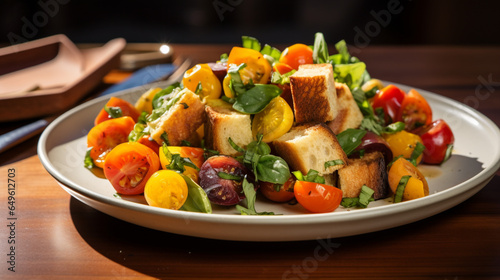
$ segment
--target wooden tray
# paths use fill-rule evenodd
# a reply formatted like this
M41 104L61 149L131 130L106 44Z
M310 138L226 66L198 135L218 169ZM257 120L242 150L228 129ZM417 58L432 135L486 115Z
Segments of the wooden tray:
M10 121L33 118L60 112L66 110L72 106L91 90L100 83L102 77L112 69L117 67L120 63L120 55L126 44L125 40L121 38L112 40L100 47L80 50L64 35L57 35L0 49L0 122Z

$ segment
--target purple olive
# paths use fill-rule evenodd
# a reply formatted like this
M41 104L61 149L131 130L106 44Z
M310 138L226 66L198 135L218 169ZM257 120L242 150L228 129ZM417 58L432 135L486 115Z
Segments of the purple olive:
M356 148L351 157L360 157L359 151L364 150L364 153L369 153L375 151L381 152L384 156L384 160L386 165L390 163L393 158L393 154L388 144L384 138L370 131L369 130L362 139L361 144Z
M233 158L228 156L219 155L208 158L201 167L199 173L199 184L205 191L210 201L215 204L228 206L237 204L243 199L245 198L242 187L243 178L246 176L249 181L254 182L253 175L244 165Z

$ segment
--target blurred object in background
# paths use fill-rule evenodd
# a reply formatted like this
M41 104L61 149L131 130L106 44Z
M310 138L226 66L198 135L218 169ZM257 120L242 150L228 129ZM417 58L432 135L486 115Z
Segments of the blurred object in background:
M290 0L284 1L243 0L127 1L109 0L105 1L47 0L30 1L26 0L1 0L0 5L0 44L10 44L26 40L31 40L61 33L65 34L76 43L102 43L117 37L123 37L129 42L178 43L234 43L239 41L241 35L255 36L264 43L285 43L296 42L313 43L314 32L321 31L329 41L335 42L343 38L350 44L360 43L365 44L443 44L460 45L500 43L500 29L497 28L496 14L500 7L500 1L486 0L477 2L444 0L440 1L423 0L419 1L401 0L371 1L367 0L327 1L316 0L306 1Z

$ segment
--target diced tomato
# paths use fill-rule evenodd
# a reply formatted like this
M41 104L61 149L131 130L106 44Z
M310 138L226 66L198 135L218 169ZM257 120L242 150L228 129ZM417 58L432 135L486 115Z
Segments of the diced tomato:
M401 121L405 123L405 129L410 131L416 128L421 126L428 125L432 122L432 111L430 106L427 102L424 97L419 94L415 89L411 89L406 96L403 101L399 110L396 120Z
M429 164L441 164L445 159L448 149L451 149L454 142L454 136L452 131L448 124L442 119L439 119L434 121L430 124L416 129L414 132L420 136L426 149L423 152L423 162Z
M290 200L295 197L293 187L296 181L294 177L290 176L286 183L282 185L276 185L272 183L268 182L261 181L259 182L260 186L260 190L263 195L270 200L276 202L285 202Z
M282 75L287 73L295 69L292 68L292 67L285 63L279 62L275 63L274 63L273 67L273 71L280 73Z
M144 135L143 137L139 138L139 140L137 142L146 146L153 150L155 153L159 155L159 151L160 145L148 135Z
M115 97L111 97L109 101L104 105L109 108L120 108L121 113L118 117L123 117L128 116L132 118L136 123L141 113L135 108L135 106L128 102L122 99ZM111 116L103 107L99 113L94 122L94 126L104 121L115 118L115 117Z
M390 84L377 92L372 101L372 106L375 110L375 108L382 108L384 112L385 120L386 123L389 124L395 121L396 119L402 103L405 98L405 93L400 89L394 85Z

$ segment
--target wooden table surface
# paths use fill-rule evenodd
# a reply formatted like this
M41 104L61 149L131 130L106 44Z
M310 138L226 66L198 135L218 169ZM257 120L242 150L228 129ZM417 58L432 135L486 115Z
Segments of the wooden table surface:
M213 240L183 236L148 229L115 219L83 204L66 193L44 169L36 155L36 137L0 155L1 209L2 226L0 232L0 279L106 279L110 278L141 279L167 278L174 279L253 279L257 278L276 279L391 279L500 279L500 171L480 192L456 207L426 219L396 228L362 235L318 241L260 243ZM356 55L366 62L373 77L404 84L431 91L465 103L481 112L500 126L500 49L492 47L369 47L354 50ZM229 51L229 46L174 45L175 54L193 58L197 62L205 62L217 59L221 53ZM15 220L9 220L7 181L8 175L14 173L16 182L15 205ZM1 124L3 132L21 125L27 122ZM15 222L15 229L9 227L10 222ZM8 270L15 264L15 273ZM107 85L103 85L95 91L102 90Z

